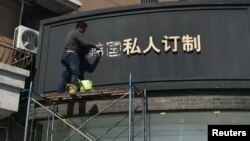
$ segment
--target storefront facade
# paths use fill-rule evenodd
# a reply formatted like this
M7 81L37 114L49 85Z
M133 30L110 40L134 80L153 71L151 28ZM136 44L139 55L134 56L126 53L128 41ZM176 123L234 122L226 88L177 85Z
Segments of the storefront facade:
M52 92L56 90L61 71L60 58L63 51L64 39L68 31L72 30L78 21L85 20L89 26L85 34L86 39L96 43L104 44L101 51L91 50L82 50L82 79L92 79L96 89L128 86L129 74L132 74L133 84L142 90L147 90L148 120L148 138L153 141L164 140L172 140L176 141L189 140L205 141L207 136L207 125L216 124L249 124L250 97L249 93L250 81L250 61L249 57L250 47L250 26L249 22L250 14L250 3L245 0L220 0L215 2L207 1L201 1L197 2L187 1L176 3L163 3L151 5L125 7L95 11L70 15L44 20L40 28L42 33L37 63L38 68L34 90L36 94ZM59 103L58 112L62 115L69 117L72 121L79 123L91 115L91 110L100 111L115 99L104 98L73 102L73 107L68 103ZM128 110L128 100L124 99L101 116L86 127L97 138L103 129L107 129L116 118L121 118ZM39 107L37 116L41 141L46 139L46 124L47 113ZM65 138L71 129L63 125L58 120L55 125L58 129L54 137L58 139ZM118 128L100 140L110 140L124 130L127 123L125 119ZM135 140L141 140L140 125L136 125ZM71 140L84 140L76 133ZM127 132L115 140L126 140ZM140 98L136 98L135 105L141 105ZM161 115L161 111L167 114Z

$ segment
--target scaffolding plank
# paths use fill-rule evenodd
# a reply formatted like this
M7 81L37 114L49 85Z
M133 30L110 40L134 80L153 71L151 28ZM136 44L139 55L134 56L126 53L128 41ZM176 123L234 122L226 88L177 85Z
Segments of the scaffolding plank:
M60 100L62 101L66 100L79 99L90 97L108 97L123 95L127 93L128 93L128 88L108 88L106 89L98 89L83 93L79 92L73 94L65 93L61 93L53 92L40 94L41 97L51 101L56 101Z

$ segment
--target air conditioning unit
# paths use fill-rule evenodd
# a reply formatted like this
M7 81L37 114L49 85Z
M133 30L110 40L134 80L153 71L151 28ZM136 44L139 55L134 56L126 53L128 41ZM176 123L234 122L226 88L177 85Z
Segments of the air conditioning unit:
M37 53L38 43L38 38L39 32L37 31L21 25L17 27L16 26L14 33L14 39L13 46L20 49L34 53Z

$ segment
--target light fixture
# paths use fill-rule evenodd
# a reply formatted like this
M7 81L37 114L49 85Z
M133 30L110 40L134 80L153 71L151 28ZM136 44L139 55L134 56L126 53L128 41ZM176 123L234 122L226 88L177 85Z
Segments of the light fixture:
M214 114L220 114L220 111L214 111Z
M166 112L160 112L160 115L166 115Z

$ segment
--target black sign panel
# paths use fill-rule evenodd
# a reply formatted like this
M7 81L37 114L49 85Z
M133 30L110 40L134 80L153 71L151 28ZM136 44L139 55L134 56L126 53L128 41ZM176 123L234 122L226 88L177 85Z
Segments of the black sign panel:
M250 125L208 125L208 141L215 141L228 140L232 140L249 141L250 139Z
M85 20L89 26L85 34L85 38L91 42L104 44L100 51L90 50L83 48L81 52L81 78L93 80L94 86L105 86L127 84L130 72L134 82L141 87L151 90L176 89L225 88L248 88L250 85L250 63L249 54L250 50L249 3L243 5L231 4L218 5L214 4L180 5L177 6L164 4L155 5L151 7L145 7L137 6L111 10L106 10L92 13L73 15L69 15L43 21L41 28L41 43L37 61L36 88L36 93L41 93L56 90L62 69L60 60L64 47L64 41L67 33L74 28L76 23L81 20Z

